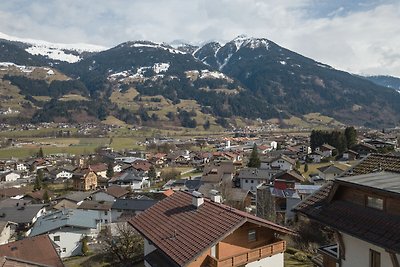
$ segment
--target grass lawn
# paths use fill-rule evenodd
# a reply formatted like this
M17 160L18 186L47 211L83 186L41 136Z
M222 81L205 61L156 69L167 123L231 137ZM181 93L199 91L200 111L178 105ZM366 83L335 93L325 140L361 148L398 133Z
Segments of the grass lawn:
M29 138L29 140L37 143L28 146L7 148L5 149L0 149L0 158L8 158L12 157L21 158L29 157L36 154L41 146L45 154L49 154L66 153L75 155L93 153L97 147L109 145L115 150L134 149L144 149L137 145L138 138L132 137L113 137L111 138ZM112 141L110 145L110 140Z

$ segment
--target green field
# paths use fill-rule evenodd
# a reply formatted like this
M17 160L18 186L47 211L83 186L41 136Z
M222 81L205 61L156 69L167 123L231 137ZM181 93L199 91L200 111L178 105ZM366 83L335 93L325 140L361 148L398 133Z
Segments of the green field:
M137 142L141 139L136 137L113 137L112 139L108 138L29 138L29 140L36 143L28 146L0 149L0 158L11 158L9 157L23 158L31 156L37 153L41 146L45 154L67 153L76 155L92 153L98 146L109 146L118 151L121 151L125 149L143 149L143 147L138 146Z

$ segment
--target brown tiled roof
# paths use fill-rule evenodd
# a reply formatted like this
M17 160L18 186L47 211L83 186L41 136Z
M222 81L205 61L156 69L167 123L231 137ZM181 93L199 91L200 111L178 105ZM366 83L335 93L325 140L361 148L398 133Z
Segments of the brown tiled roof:
M129 191L124 188L121 187L116 185L113 185L105 189L105 192L110 195L114 197L119 198L127 194Z
M381 154L370 154L355 166L344 172L341 176L351 176L364 174L376 172L381 171L386 171L400 173L400 156L387 155Z
M333 228L351 235L376 245L398 253L400 252L400 216L396 215L388 214L384 212L370 208L360 208L359 205L348 202L337 200L325 205L321 205L315 204L299 210L310 218L318 221Z
M107 164L103 163L99 163L94 165L89 165L89 169L97 173L97 172L101 172L106 171L108 167Z
M137 170L145 171L149 171L149 170L152 165L150 162L143 160L137 160L132 163L132 167Z
M3 197L13 197L19 195L25 195L25 193L30 189L22 188L17 188L11 187L13 188L5 188L0 190L0 196Z
M26 196L28 196L36 200L43 200L44 193L47 191L48 195L50 199L54 197L54 193L48 190L44 189L36 191L26 193Z
M101 210L106 211L111 210L111 208L113 204L113 202L99 201L84 200L77 208L79 209L90 210Z
M41 264L46 265L57 267L62 267L64 266L55 248L54 244L47 235L41 235L39 236L26 238L22 240L13 242L0 246L0 256L5 256Z
M154 244L159 249L180 266L190 263L211 246L215 244L231 233L246 222L252 222L267 227L280 233L294 233L288 229L257 217L251 215L218 203L214 203L205 198L203 204L197 208L192 205L192 197L189 193L178 191L173 194L132 219L129 223Z

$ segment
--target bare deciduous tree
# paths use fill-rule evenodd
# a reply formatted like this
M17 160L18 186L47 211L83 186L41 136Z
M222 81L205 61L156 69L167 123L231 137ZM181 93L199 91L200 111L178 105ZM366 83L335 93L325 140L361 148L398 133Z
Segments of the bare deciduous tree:
M100 238L102 246L103 251L109 255L113 260L121 266L130 266L134 263L139 261L143 259L144 249L144 242L142 237L130 226L126 224L117 224L115 228L112 229L109 227L102 231Z

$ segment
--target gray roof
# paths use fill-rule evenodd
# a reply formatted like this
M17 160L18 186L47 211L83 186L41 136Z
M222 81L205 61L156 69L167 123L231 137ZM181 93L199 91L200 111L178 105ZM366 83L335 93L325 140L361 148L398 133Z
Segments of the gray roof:
M123 210L142 211L143 211L157 203L157 201L155 200L141 199L116 199L112 206L112 209Z
M148 177L147 176L144 172L136 171L129 171L127 172L126 172L112 180L122 182L138 181L142 181L144 177Z
M240 179L269 179L270 175L272 174L276 174L277 172L276 170L264 169L250 168L247 168L240 170L238 177Z
M372 173L355 176L336 178L336 180L340 181L359 185L395 193L400 194L400 173L395 173L383 171L383 172Z
M17 223L31 223L33 219L44 206L43 204L32 204L30 205L16 206L10 207L6 207L0 208L0 220L3 221L9 221Z
M68 226L72 226L76 228L83 228L96 229L97 227L96 219L98 219L98 211L71 209L65 209L47 214L38 218L34 225L30 234L30 236L34 236L46 233L51 231L57 229Z

